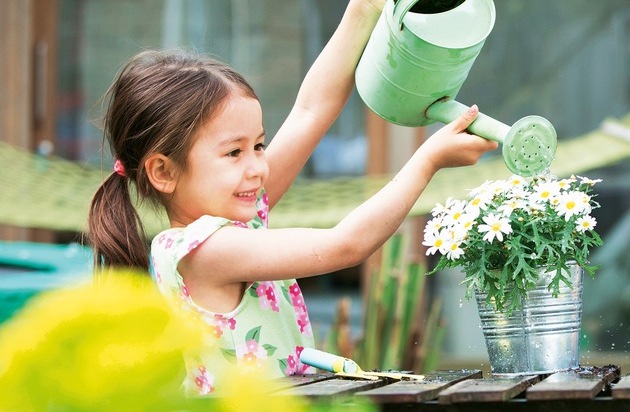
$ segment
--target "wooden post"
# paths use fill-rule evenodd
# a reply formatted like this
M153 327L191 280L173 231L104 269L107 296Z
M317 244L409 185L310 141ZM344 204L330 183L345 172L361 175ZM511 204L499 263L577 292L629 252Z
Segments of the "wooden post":
M57 24L58 0L1 0L0 5L0 25L2 32L0 39L0 55L5 56L0 67L0 139L25 150L36 150L43 141L55 142L55 107ZM54 238L53 232L49 231L3 226L0 230L0 239L50 241Z
M366 107L365 113L366 121L366 133L368 144L368 158L366 170L368 175L376 175L388 173L390 168L389 160L390 132L389 124L383 119ZM375 270L380 266L382 249L380 248L362 264L360 285L364 304L367 304L367 295L371 277Z
M29 75L31 64L30 46L31 42L31 13L34 3L30 0L2 0L0 4L0 26L2 30L2 36L0 36L0 55L4 56L0 69L0 139L18 147L26 148L30 147L31 128L30 123L31 103L31 80ZM28 236L28 230L12 227L0 227L0 239L23 240Z
M32 96L30 125L31 125L30 149L36 151L48 147L52 152L56 144L56 108L57 62L57 42L58 0L34 0L34 6L32 12L32 40L30 49L32 54L31 78L32 84ZM54 231L43 229L31 229L30 240L40 242L54 242L56 236Z

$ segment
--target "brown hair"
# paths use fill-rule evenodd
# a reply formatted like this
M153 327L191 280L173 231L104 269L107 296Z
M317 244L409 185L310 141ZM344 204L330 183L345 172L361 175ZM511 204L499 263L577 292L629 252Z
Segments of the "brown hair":
M152 206L164 205L161 194L152 187L144 169L144 162L151 154L162 153L184 170L195 131L218 112L231 92L239 91L250 97L258 99L255 92L243 77L226 64L213 59L182 52L170 52L145 51L133 57L122 69L105 96L107 107L104 124L103 145L107 140L112 154L124 167L124 175L115 172L108 176L94 195L88 217L88 238L93 250L97 270L103 267L133 267L149 270L149 254L148 241L139 216L132 202L133 182L138 200L148 200Z

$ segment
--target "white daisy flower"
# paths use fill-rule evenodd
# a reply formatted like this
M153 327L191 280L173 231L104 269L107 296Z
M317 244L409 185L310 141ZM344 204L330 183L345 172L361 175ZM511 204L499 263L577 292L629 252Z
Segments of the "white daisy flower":
M532 195L532 201L541 203L550 202L560 191L560 187L557 182L552 181L550 182L545 182L538 184L533 188L534 192Z
M584 202L583 193L575 191L562 193L559 197L559 201L555 208L559 216L564 216L567 222L573 215L578 215L584 211L586 206Z
M453 201L451 205L447 210L444 219L444 224L447 226L451 226L459 222L461 218L464 214L464 211L466 207L466 202L461 200L457 201Z
M447 252L446 257L451 260L455 260L462 256L464 253L464 251L460 246L459 242L455 241L448 241L446 247Z
M571 188L571 184L576 181L575 178L572 178L568 179L563 179L558 181L557 183L561 190L568 190Z
M442 203L437 203L435 207L431 210L431 214L434 216L439 216L447 212L449 205L453 200L453 198L448 197L450 198L447 198L444 205L440 204Z
M587 177L577 176L580 180L580 183L585 184L592 186L602 181L602 179L591 179Z
M518 175L512 175L508 180L509 184L514 187L520 187L524 186L527 182L526 178L523 177Z
M509 235L512 231L509 220L496 214L492 214L488 216L482 218L485 224L479 225L478 230L481 233L486 233L482 239L492 243L496 237L500 242L503 241L503 234Z
M584 232L588 230L592 230L596 225L596 219L589 215L585 215L577 219L576 224L576 230L579 232Z
M471 199L468 203L466 207L465 212L470 215L479 216L482 210L485 210L492 199L491 195L487 193L483 194L478 194Z
M426 255L433 255L438 251L443 255L447 253L446 247L449 240L449 234L445 231L440 231L438 232L429 232L425 233L424 240L422 244L428 248Z
M442 218L436 218L429 220L426 224L424 229L424 233L433 232L438 233L444 226L442 219L443 220Z
M508 217L514 210L519 209L527 209L527 202L522 199L516 198L506 200L500 207L499 205L498 211L502 213L503 216Z

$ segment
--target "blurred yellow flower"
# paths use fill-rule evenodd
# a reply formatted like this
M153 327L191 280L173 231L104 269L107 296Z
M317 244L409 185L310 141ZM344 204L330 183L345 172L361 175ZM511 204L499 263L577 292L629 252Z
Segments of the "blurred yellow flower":
M33 299L17 314L0 327L0 385L3 394L0 398L0 410L146 410L158 406L175 405L184 400L181 385L185 372L182 350L195 350L201 343L201 337L193 322L174 313L148 277L132 273L121 273L100 278L98 282L45 293Z

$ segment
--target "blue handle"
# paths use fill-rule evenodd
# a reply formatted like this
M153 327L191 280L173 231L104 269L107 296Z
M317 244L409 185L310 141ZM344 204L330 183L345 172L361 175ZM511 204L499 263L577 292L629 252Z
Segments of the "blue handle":
M341 372L350 373L356 373L360 371L359 366L352 360L336 355L312 348L304 348L300 355L300 361L305 364L324 370L335 373Z

